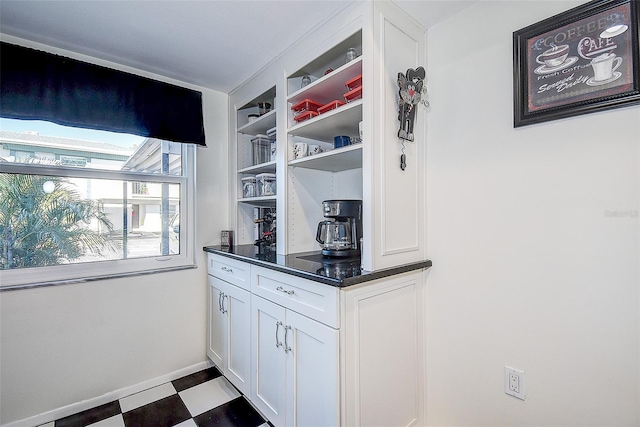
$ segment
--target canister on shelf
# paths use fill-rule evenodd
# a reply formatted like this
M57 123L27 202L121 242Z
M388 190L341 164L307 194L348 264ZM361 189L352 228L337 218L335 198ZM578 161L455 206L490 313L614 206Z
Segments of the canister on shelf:
M346 53L345 59L345 63L347 63L351 61L356 59L358 56L356 49L352 48L349 48Z
M252 176L242 177L242 182L243 198L248 198L257 196L256 195L256 177Z
M276 148L277 144L275 139L276 139L277 130L276 127L272 127L266 131L266 135L270 140L270 161L275 161L276 159Z
M271 140L265 135L257 135L251 139L252 147L252 165L257 165L263 163L269 162L271 158Z
M267 102L260 102L258 103L259 113L261 115L263 115L267 113L271 110L271 103Z
M256 183L258 192L258 196L271 196L276 195L276 174L270 173L264 173L256 175Z

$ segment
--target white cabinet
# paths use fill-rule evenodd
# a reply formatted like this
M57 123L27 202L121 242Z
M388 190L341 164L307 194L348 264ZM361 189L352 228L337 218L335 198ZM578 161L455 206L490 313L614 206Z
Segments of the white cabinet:
M232 226L239 244L253 244L255 211L257 207L277 209L277 254L282 255L319 250L315 237L317 224L322 220L322 201L330 199L361 199L363 203L363 235L362 264L367 271L374 271L426 259L426 172L426 108L418 105L414 131L416 142L404 142L398 138L398 73L421 66L426 67L426 29L391 1L350 2L321 25L315 28L230 93L230 149ZM277 136L277 154L275 162L258 166L260 171L276 172L277 194L266 198L239 198L240 178L259 172L246 164L250 136L265 130L269 126L275 126ZM292 108L307 98L319 104L335 105L333 101L343 101L351 101L303 121L297 120ZM248 112L255 112L255 103L266 98L273 99L274 112L248 124ZM295 143L312 144L324 149L320 154L296 159L293 154ZM359 133L362 122L362 142L334 149L334 136L357 137ZM361 76L361 98L346 96L357 76ZM360 56L346 63L346 51L353 47ZM407 169L400 169L400 155L406 154ZM302 87L302 78L307 75L314 76L310 84Z
M208 275L207 280L208 284L207 323L207 356L223 371L224 362L226 358L225 354L226 350L226 346L225 342L228 334L225 329L226 317L223 313L222 304L222 298L223 292L220 288L219 282L214 282L213 277Z
M254 351L252 359L252 368L253 378L251 396L251 400L258 409L276 426L285 426L286 391L285 387L286 381L285 373L286 362L283 339L286 332L284 328L285 312L284 308L252 295L252 333L254 345Z
M329 296L322 302L323 298L314 292L316 285L332 291L332 288L292 276L281 277L285 281L278 281L271 277L275 273L257 266L251 288L255 290L261 281L264 296L270 294L263 289L271 289L275 292L271 301L252 294L252 336L254 340L254 350L252 356L252 387L251 400L275 426L339 426L339 331L319 321L296 312L291 308L316 305L313 310L321 318L327 318L323 314L324 310L317 310L317 306L337 304L337 299ZM273 285L264 287L265 282ZM282 305L278 304L272 300L278 300Z
M209 275L214 276L239 287L246 290L250 290L250 265L244 262L225 257L210 254L208 257L207 271Z
M420 426L426 424L425 410L424 323L424 290L425 274L419 270L344 289L341 293L342 311L341 342L341 362L342 370L341 383L342 407L341 426Z
M251 304L251 294L246 290L213 276L209 274L208 279L209 296L208 307L208 339L207 354L226 377L245 395L250 393L251 342L250 338Z
M292 311L286 311L286 324L291 335L285 342L292 348L287 354L286 375L287 416L285 426L334 426L339 424L339 331Z
M243 262L209 254L209 258L233 263L233 273L249 272L251 288L246 290L209 275L210 305L208 356L223 370L224 375L246 395L274 426L419 426L425 424L424 395L424 294L425 272L417 270L343 288L339 288Z

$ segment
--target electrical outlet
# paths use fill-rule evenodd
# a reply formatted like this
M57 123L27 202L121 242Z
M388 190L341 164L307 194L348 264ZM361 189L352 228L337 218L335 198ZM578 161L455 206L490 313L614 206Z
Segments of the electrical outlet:
M505 367L505 393L511 395L525 401L525 372L506 366Z

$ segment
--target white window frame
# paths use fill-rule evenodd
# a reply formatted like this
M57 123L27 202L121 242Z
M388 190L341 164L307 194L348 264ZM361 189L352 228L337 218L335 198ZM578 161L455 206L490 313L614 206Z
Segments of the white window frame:
M63 265L0 270L0 290L17 289L122 277L188 268L195 268L195 183L196 151L193 144L181 144L182 176L163 174L148 174L136 172L111 171L92 169L0 162L0 173L26 174L75 178L104 179L180 184L180 253L163 256L67 264Z

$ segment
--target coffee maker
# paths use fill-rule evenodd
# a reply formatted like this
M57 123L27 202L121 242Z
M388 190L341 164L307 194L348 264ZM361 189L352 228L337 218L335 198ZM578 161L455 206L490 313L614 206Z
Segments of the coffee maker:
M316 239L322 246L322 255L330 257L352 257L359 256L361 251L360 244L360 240L362 237L362 200L326 200L322 202L324 217L329 219L319 222L317 231Z

